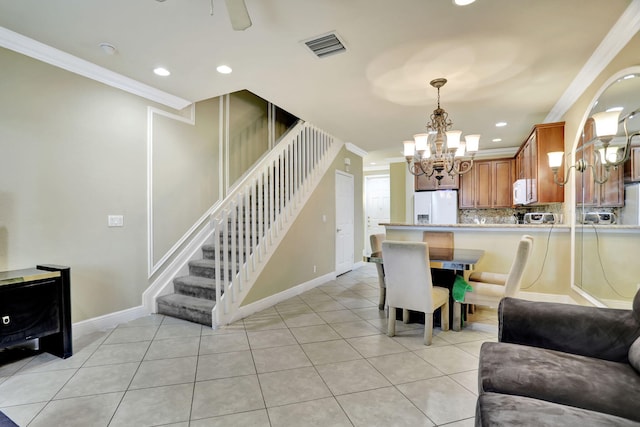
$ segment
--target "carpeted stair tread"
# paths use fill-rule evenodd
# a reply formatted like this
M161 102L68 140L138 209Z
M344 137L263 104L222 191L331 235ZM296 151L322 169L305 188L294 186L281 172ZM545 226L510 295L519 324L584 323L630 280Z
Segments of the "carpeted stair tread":
M178 294L169 294L157 298L158 313L210 326L212 324L211 311L215 305L215 301Z
M188 275L184 276L181 276L174 279L174 282L179 282L190 286L194 286L211 288L215 288L215 280L208 278L199 276Z
M203 298L215 301L216 297L215 280L213 279L200 276L189 275L177 277L173 280L175 293L199 298ZM223 287L221 286L221 290L223 293Z

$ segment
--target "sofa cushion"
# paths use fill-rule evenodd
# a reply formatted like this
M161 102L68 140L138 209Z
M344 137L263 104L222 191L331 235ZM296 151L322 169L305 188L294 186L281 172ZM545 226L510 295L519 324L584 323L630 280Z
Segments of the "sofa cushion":
M631 365L640 375L640 337L631 345L629 352L628 358Z
M640 412L637 405L640 400L640 375L627 363L614 362L546 349L507 343L486 342L482 345L479 364L479 392L494 392L524 396L614 415L640 422Z
M476 410L476 426L489 427L533 426L566 427L609 426L640 426L640 423L612 415L526 397L494 393L483 393L478 399Z

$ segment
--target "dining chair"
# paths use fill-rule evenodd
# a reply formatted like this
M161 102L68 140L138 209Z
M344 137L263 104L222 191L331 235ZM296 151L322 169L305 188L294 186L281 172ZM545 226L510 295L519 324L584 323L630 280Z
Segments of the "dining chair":
M433 330L433 313L440 307L441 311L441 328L445 331L449 329L449 289L433 286L429 261L428 244L423 242L386 241L381 244L385 267L385 278L387 298L387 303L389 307L388 320L388 336L394 336L396 323L396 308L418 311L425 313L424 345L431 345Z
M378 273L379 291L379 302L378 306L379 310L384 310L385 306L386 294L386 290L384 268L383 264L379 263L376 263L377 273ZM385 234L381 233L379 234L374 234L370 235L370 244L372 253L382 251L382 243L385 239Z
M449 231L424 231L422 241L428 243L430 248L450 249L454 249L454 233Z
M524 270L530 258L534 240L532 236L528 235L523 235L518 244L513 262L508 273L506 274L491 272L473 272L469 277L468 283L472 288L472 290L464 293L464 299L461 301L454 301L453 314L453 329L459 332L461 325L461 318L462 304L471 304L496 308L503 297L514 297L518 292L520 288Z

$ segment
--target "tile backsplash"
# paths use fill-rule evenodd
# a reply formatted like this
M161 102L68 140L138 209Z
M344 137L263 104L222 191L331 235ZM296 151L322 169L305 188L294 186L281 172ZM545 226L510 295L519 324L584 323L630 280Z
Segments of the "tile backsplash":
M478 222L482 223L483 219L485 224L515 224L517 215L522 215L531 212L545 212L563 214L563 203L548 204L550 205L512 208L488 209L460 209L458 216L459 223L464 224L473 224Z

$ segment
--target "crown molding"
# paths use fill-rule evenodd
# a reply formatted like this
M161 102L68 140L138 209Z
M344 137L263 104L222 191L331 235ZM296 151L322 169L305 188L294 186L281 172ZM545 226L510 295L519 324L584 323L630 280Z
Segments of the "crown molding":
M114 72L82 59L2 27L0 27L0 46L57 67L130 93L177 110L182 110L194 102L170 94L139 82L135 80Z
M364 157L369 153L352 143L345 143L345 146L347 150L361 157Z
M566 90L551 110L545 119L545 123L554 122L559 121L569 109L620 51L640 29L640 0L632 0L632 1L602 41Z

